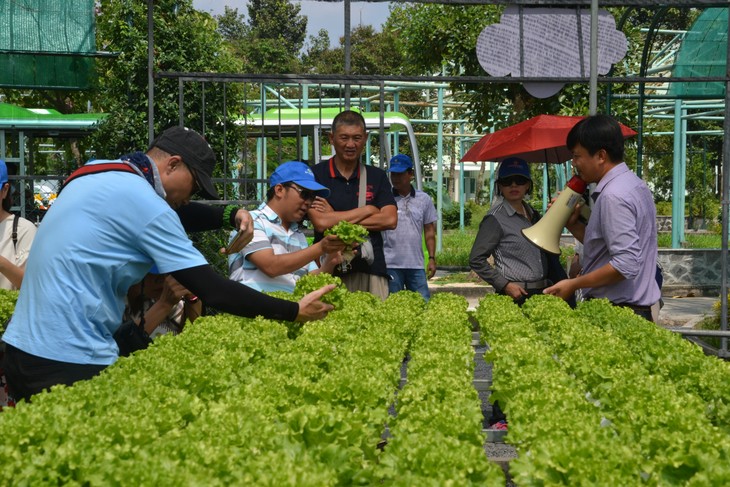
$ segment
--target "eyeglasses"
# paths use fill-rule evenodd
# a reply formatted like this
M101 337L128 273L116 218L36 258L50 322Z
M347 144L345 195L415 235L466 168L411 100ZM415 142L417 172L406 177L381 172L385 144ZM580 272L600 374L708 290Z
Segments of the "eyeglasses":
M513 184L520 186L528 184L530 180L522 176L516 175L518 176L512 176L508 177L498 180L498 184L505 186L510 186Z
M316 193L312 190L301 188L292 184L288 184L290 185L285 185L285 187L293 189L298 192L300 197L305 201L313 201L316 197Z

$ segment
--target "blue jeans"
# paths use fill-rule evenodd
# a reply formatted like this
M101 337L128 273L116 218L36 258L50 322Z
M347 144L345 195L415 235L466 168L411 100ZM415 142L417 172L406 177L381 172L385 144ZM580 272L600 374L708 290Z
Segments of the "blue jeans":
M405 289L420 293L427 302L430 298L430 294L427 281L426 274L424 269L393 269L389 268L386 273L390 276L389 285L389 291L391 294Z

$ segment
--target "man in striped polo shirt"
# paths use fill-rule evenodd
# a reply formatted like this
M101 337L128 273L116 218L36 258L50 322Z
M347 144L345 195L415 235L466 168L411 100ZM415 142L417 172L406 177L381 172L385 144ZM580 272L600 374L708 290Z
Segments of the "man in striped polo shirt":
M251 213L254 224L254 236L250 243L239 252L229 257L230 278L260 291L281 291L292 292L298 279L307 273L332 272L335 266L341 262L341 252L346 245L335 236L327 236L310 247L299 224L305 217L315 196L327 197L330 190L317 183L310 168L302 162L290 161L279 165L270 178L270 188L267 194L267 202ZM323 257L320 267L314 262Z

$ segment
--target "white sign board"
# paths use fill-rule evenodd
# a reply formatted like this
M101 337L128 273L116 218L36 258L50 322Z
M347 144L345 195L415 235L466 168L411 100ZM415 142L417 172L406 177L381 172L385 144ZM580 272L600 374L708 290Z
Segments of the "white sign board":
M483 69L492 76L545 77L588 77L590 70L590 11L585 9L523 8L521 27L518 7L512 6L506 8L499 23L487 26L478 37L476 48L477 57ZM606 10L599 10L598 21L598 74L607 74L613 64L621 60L627 52L627 40L624 34L616 29L615 19ZM526 90L535 97L546 98L559 92L565 83L557 82L535 82L524 84ZM519 39L522 31L522 43Z

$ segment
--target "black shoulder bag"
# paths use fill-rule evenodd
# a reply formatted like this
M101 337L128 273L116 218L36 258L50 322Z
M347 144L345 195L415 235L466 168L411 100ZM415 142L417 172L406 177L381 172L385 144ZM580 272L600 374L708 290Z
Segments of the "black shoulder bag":
M113 336L119 348L119 356L128 356L134 352L139 350L148 348L153 341L144 329L144 318L143 316L138 326L133 320L129 320L122 323Z

